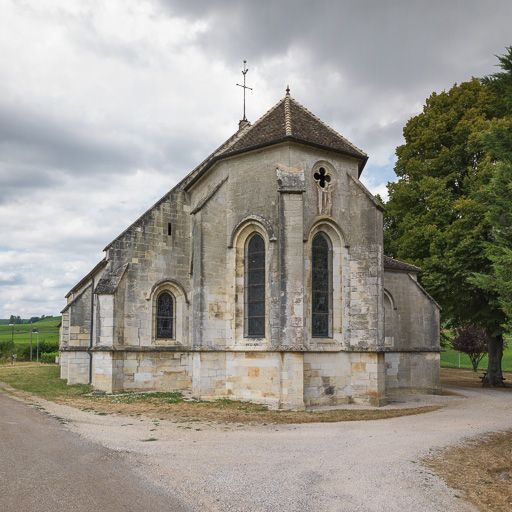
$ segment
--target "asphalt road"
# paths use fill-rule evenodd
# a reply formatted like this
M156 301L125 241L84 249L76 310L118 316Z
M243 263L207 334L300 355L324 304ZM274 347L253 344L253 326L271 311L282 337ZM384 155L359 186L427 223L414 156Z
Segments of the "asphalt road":
M135 511L139 512L166 511L178 512L189 510L175 498L164 494L150 483L135 474L120 453L104 448L69 431L57 420L31 406L13 399L0 392L0 511L5 512L87 512L120 512Z

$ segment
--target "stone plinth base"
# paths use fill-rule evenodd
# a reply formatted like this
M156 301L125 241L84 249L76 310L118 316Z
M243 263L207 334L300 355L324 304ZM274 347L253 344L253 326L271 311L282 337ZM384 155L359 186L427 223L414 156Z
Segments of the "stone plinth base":
M324 352L236 351L152 350L148 347L143 351L128 348L124 349L93 351L92 385L96 389L109 393L125 391L187 391L199 399L227 398L265 404L274 409L301 409L312 406L351 403L365 403L373 405L387 404L386 393L412 387L434 390L439 387L439 354L432 353ZM71 383L87 383L89 372L89 354L84 351L61 351L61 377Z

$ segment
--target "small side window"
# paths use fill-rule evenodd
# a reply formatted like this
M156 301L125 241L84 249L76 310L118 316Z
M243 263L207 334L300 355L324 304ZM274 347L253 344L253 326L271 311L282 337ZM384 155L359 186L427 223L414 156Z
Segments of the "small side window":
M158 296L156 307L157 308L156 315L156 338L173 339L174 337L174 298L169 292L165 291Z

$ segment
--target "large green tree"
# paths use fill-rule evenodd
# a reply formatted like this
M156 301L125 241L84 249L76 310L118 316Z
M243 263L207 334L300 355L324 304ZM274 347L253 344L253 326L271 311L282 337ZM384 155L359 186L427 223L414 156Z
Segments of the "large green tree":
M489 384L496 385L502 383L501 362L504 329L507 317L498 288L482 281L482 276L492 275L494 269L489 247L495 243L494 218L489 212L490 185L495 177L498 160L496 154L491 151L493 127L498 121L507 118L505 101L498 101L497 86L490 86L490 82L473 79L452 87L449 91L431 95L427 100L422 113L409 120L404 129L405 144L397 148L397 161L395 169L399 181L388 185L389 199L386 205L385 232L386 250L393 256L407 260L423 268L422 283L442 305L444 317L459 325L471 323L485 327L491 336L489 366L486 379Z
M490 262L490 267L487 272L477 272L469 281L497 297L498 304L506 318L504 326L508 331L512 331L512 47L508 47L506 54L499 58L502 71L484 79L483 83L492 91L493 110L494 116L487 130L482 137L489 158L488 163L492 174L488 184L481 190L480 199L486 206L486 219L491 228L489 242L485 244L485 254ZM503 342L499 338L489 345L490 360L487 374L496 375L497 380L502 379L501 367L498 363L502 358Z

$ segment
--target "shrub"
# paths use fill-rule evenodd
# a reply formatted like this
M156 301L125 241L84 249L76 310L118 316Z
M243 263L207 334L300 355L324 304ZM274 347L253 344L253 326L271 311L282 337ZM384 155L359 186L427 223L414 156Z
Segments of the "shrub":
M58 351L54 351L52 352L48 352L41 354L40 358L40 362L49 364L54 363L55 363L56 359L57 356L58 358L59 353Z
M52 341L40 340L39 345L39 349L40 353L54 352L58 351L59 347L59 342L57 341ZM36 344L36 343L34 340L33 344L35 350Z
M5 341L0 341L0 360L8 360L15 351L15 346L13 341L11 340L3 340Z
M466 325L456 329L456 335L452 343L453 348L468 355L471 361L474 371L476 372L480 362L487 352L487 347L490 336L484 328L473 325Z
M41 357L45 353L58 352L59 345L58 341L52 341L40 340L39 345L39 353ZM17 355L17 359L21 361L28 361L30 358L30 345L31 344L27 343L22 345L16 345L15 350ZM37 359L36 358L37 348L37 344L35 339L33 339L32 348L32 352L33 360Z

